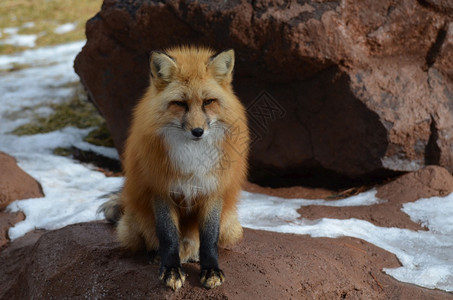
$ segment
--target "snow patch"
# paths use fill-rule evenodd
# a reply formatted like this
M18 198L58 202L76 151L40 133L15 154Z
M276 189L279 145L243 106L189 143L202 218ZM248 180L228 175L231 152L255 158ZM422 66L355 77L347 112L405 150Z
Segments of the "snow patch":
M65 23L55 28L54 31L57 34L64 34L72 31L76 29L77 25L77 23Z
M383 269L386 273L403 282L407 282L428 288L436 288L448 291L453 291L453 231L453 222L450 215L453 210L453 193L444 198L421 199L416 202L405 204L403 210L414 220L427 225L430 231L414 231L406 229L380 227L363 220L354 219L342 220L324 218L315 221L302 219L296 210L301 206L314 205L321 200L287 199L243 192L239 206L239 218L242 225L249 228L285 233L307 234L313 237L326 237L333 238L347 236L362 239L395 254L401 263L403 267L392 269ZM358 195L353 201L349 198L332 202L321 202L320 205L337 206L355 206L360 205L360 200L364 206L379 202L371 191Z
M85 166L66 158L48 154L31 153L15 154L16 158L20 161L20 166L41 183L45 197L16 201L7 207L10 212L23 211L27 218L9 230L9 237L13 240L36 228L51 230L61 228L67 225L82 222L86 222L104 218L96 213L97 208L104 202L100 197L111 191L119 190L123 183L123 178L117 177L106 177L101 172L96 172Z
M33 28L35 27L35 23L33 22L27 22L25 23L20 27L25 28Z
M1 41L0 40L0 44L6 45L10 45L22 47L29 47L31 48L36 46L36 40L39 36L32 34L17 34L10 36Z
M9 35L10 36L4 39L5 40L0 41L0 44L5 45L10 45L26 47L35 47L36 45L36 40L38 37L38 35L32 34L18 34L19 28L13 27L3 28L3 32ZM31 26L31 23L26 23L21 27L28 28Z

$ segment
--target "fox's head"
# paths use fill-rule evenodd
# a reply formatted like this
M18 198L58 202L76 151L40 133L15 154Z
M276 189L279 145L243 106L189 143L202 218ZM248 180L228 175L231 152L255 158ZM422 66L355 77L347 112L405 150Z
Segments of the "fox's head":
M196 141L218 133L215 129L221 127L226 128L235 121L235 115L243 115L237 112L242 111L243 107L233 93L231 84L235 57L233 50L227 50L216 55L212 50L204 48L185 47L171 49L164 52L153 52L150 59L151 77L151 84L147 94L142 101L147 101L146 109L136 113L148 114L148 118L153 121L153 127L163 130L167 133L172 132L182 135L186 138Z

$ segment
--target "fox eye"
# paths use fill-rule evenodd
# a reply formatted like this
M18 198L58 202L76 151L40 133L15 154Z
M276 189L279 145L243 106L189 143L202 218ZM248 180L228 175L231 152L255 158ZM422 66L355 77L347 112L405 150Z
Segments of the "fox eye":
M188 107L186 102L184 101L173 101L170 103L178 106L181 107L186 108Z
M207 105L211 104L217 100L215 99L208 99L203 101L203 106L207 106Z

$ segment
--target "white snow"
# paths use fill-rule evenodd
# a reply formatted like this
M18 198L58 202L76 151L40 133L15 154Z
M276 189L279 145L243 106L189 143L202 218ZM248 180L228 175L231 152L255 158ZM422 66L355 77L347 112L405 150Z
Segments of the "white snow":
M33 22L27 22L25 23L20 27L25 28L31 28L35 27L35 23Z
M5 44L17 46L30 47L35 47L35 43L38 36L33 34L17 34L9 37L0 42L0 44Z
M74 42L66 44L50 47L45 47L24 51L18 54L6 55L0 55L0 69L6 69L11 67L15 64L25 64L37 67L54 66L58 67L58 72L53 76L45 76L44 79L51 79L57 76L61 76L63 75L68 76L73 80L79 79L72 69L73 61L68 61L68 59L74 59L75 56L81 49L84 46L85 42ZM38 72L40 71L50 75L54 70L46 68L40 68L36 70L28 69L31 71ZM68 77L64 77L64 82L69 82Z
M0 44L5 44L17 46L30 47L35 47L35 43L38 36L34 34L20 34L18 33L19 29L17 28L9 27L11 28L7 28L3 29L3 32L8 34L10 36L0 41Z
M3 32L8 34L9 35L13 35L18 33L19 29L20 28L14 27L6 27L8 28L4 28L3 31Z
M376 191L374 189L367 192L341 200L334 200L330 201L322 200L292 199L283 199L278 197L274 197L261 194L251 193L243 191L241 197L242 200L239 205L239 216L241 224L250 228L281 232L285 232L281 226L285 226L289 223L298 222L299 215L296 210L303 206L315 205L340 207L341 206L360 206L376 204L383 201L375 197Z
M16 156L20 161L20 166L26 170L31 170L30 174L42 184L44 193L47 197L16 201L9 206L10 211L23 211L27 218L9 230L9 235L12 240L21 236L25 233L36 228L53 229L58 229L70 224L101 219L102 217L96 214L96 209L105 201L98 198L122 186L123 179L118 177L106 178L102 173L93 171L85 166L73 162L65 158L47 154L38 154L32 155L28 153Z
M403 205L402 211L410 215L412 220L419 223L428 228L433 232L440 234L444 234L453 235L453 220L452 216L453 210L453 196L452 194L446 197L434 197L427 199L421 199L414 203L407 203Z
M48 104L64 101L72 92L71 87L62 87L63 84L78 80L72 68L74 58L85 42L79 42L59 46L30 50L14 55L0 56L0 70L8 69L17 64L23 64L31 67L12 72L0 72L0 150L16 157L20 166L42 183L45 197L41 198L16 201L7 208L11 211L23 210L27 218L9 230L9 234L12 239L16 239L34 228L57 229L69 224L99 219L96 210L103 200L97 199L103 194L120 189L123 178L108 178L89 165L81 164L68 158L53 155L52 150L56 147L75 146L84 149L91 149L110 157L118 157L113 149L93 146L83 142L82 138L90 129L80 129L69 127L50 133L19 137L8 133L21 124L27 123L33 114L48 115L52 111ZM242 192L239 207L239 217L242 224L246 227L271 231L310 235L314 237L334 237L348 236L362 239L395 254L403 266L383 271L401 281L415 284L425 287L453 291L453 219L451 215L453 211L453 194L443 198L421 199L414 203L405 204L402 210L414 220L427 226L428 231L414 231L405 229L380 227L363 220L355 219L340 220L324 218L317 220L302 220L296 210L306 205L345 206L374 205L383 201L375 197L376 191L372 190L356 196L336 201L296 199L284 199L265 195Z
M96 209L103 202L97 198L111 191L119 190L122 185L123 178L109 178L88 165L84 165L65 157L55 156L52 152L54 148L74 146L84 150L91 150L112 158L118 159L118 155L114 149L96 146L84 142L83 138L92 128L80 129L69 127L49 133L18 137L9 133L16 127L28 122L32 115L38 114L42 116L52 113L49 104L62 102L72 94L73 88L60 86L79 80L72 68L74 57L82 49L83 41L59 46L25 51L19 54L0 56L0 69L5 70L17 64L26 64L32 67L17 71L0 73L0 94L2 95L0 109L0 150L16 157L20 166L41 183L46 197L13 202L8 208L11 211L23 211L27 218L9 230L9 236L13 240L36 228L55 229L74 223L99 219L103 216L96 215Z
M65 23L55 28L54 31L57 34L64 34L72 31L76 29L77 23Z

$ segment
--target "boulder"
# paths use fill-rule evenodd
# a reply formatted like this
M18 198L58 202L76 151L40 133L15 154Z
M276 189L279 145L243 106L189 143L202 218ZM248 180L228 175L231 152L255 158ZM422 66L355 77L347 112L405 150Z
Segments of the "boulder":
M199 282L199 265L193 263L182 266L189 275L183 288L174 293L158 280L158 266L149 264L143 253L133 255L122 250L115 238L112 225L101 223L83 223L69 226L62 229L45 233L32 233L15 241L0 254L0 299L70 299L74 298L105 299L142 299L146 298L161 299L309 299L387 299L391 298L414 299L452 299L451 294L422 288L398 282L380 270L384 267L399 267L399 262L394 256L368 243L352 238L329 239L247 230L243 241L232 248L220 250L220 263L226 275L226 282L221 286L211 290L204 289Z
M12 202L16 200L43 197L43 192L40 184L33 178L22 170L17 164L15 158L12 157L0 151L0 211L2 210Z
M208 45L216 49L232 48L236 49L235 90L247 109L253 139L250 159L252 180L263 183L278 177L296 179L300 182L316 173L325 177L355 179L380 178L400 172L413 171L432 164L442 166L453 172L453 12L448 1L437 0L417 1L410 0L356 1L290 1L278 0L236 1L133 1L105 0L100 12L86 23L87 43L75 61L75 68L91 99L106 119L117 149L122 152L131 117L131 111L149 83L149 51L182 44Z

